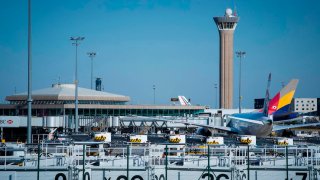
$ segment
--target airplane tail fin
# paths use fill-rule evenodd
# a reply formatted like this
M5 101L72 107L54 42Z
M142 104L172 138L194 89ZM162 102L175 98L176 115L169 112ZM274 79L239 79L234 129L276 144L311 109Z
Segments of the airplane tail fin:
M263 109L263 113L267 116L268 116L269 99L269 92L271 80L271 73L269 73L267 87L265 98L264 103Z
M178 96L179 101L182 106L189 106L192 104L184 97L186 96Z
M268 116L277 112L283 112L281 113L288 112L288 111L293 97L299 80L297 79L292 79L287 85L270 100L268 108Z

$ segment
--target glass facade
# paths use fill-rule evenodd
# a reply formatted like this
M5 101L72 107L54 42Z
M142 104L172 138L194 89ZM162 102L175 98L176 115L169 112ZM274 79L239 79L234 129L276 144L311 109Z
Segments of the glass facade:
M170 109L169 105L167 109L152 109L151 110L149 106L148 109L138 108L84 108L79 108L78 113L82 116L124 116L128 115L147 116L183 116L193 114L191 115L196 115L205 111L202 109L196 108L192 109L188 108L188 109L181 106L177 109ZM40 117L45 116L58 116L63 115L74 116L75 112L74 108L48 108L44 109L34 108L32 110L32 116ZM20 108L17 105L16 108L9 108L11 109L4 108L0 108L0 116L27 116L27 107Z
M200 113L204 112L205 107L201 106L175 106L167 105L161 106L149 105L151 106L143 105L126 105L126 101L98 100L79 100L79 104L78 111L79 116L124 116L128 115L147 116L177 116L196 115ZM74 107L74 100L37 100L35 99L32 103L32 116L36 117L49 116L59 116L63 115L70 116L74 116L75 112ZM5 104L0 104L0 116L27 116L27 104L25 100L11 100Z
M92 100L80 100L79 99L78 104L89 104L106 105L125 105L126 102L122 101L110 101ZM73 100L35 100L31 102L33 103L31 104L37 105L41 105L41 104L45 105L52 104L74 104L75 101ZM27 105L26 101L20 100L18 101L10 101L10 104L15 105Z

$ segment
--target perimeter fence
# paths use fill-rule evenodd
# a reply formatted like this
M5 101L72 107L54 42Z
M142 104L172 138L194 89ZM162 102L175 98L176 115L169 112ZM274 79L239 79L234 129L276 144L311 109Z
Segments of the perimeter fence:
M190 146L174 144L153 145L147 144L142 145L134 144L130 144L125 147L107 147L103 144L72 144L67 146L62 144L48 144L40 143L26 146L22 144L11 145L7 144L2 144L0 148L0 163L1 179L8 180L50 179L55 180L63 179L74 180L78 179L111 180L169 180L173 179L184 180L200 180L204 179L213 180L222 180L226 179L243 180L258 180L271 179L271 174L274 179L320 179L320 146L276 146L268 147L240 146L234 147L207 145L195 146Z

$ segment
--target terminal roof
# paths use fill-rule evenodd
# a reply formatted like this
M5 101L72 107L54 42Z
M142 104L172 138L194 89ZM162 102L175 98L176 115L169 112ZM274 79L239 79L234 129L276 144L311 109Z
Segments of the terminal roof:
M75 98L75 85L73 84L55 84L51 87L32 91L32 99L35 100L74 100ZM79 86L78 91L78 99L81 100L88 100L109 101L121 101L126 102L130 100L130 97L122 95L115 94L107 92L93 90L85 88L80 88ZM6 97L6 100L11 101L22 100L26 100L27 98L27 92L16 94L9 96Z

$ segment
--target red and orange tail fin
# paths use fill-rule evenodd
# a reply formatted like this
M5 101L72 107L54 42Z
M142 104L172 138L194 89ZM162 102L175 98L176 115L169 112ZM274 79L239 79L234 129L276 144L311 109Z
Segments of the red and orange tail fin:
M288 111L297 86L298 84L298 79L293 79L279 92L269 101L268 112L269 115L273 114L277 111L284 111L282 112Z

